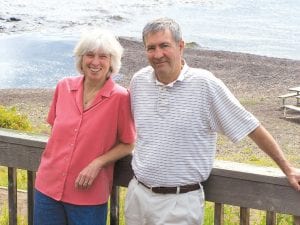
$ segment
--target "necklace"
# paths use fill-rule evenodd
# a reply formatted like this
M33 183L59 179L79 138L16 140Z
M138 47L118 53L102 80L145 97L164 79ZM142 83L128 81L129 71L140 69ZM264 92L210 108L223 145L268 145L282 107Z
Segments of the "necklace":
M89 106L92 102L92 101L96 95L97 91L98 93L98 88L96 87L89 91L84 91L83 99L84 107L85 107Z
M98 92L103 86L105 82L106 81L101 81L96 83L87 79L85 79L83 85L83 108L86 109L92 104L94 99Z

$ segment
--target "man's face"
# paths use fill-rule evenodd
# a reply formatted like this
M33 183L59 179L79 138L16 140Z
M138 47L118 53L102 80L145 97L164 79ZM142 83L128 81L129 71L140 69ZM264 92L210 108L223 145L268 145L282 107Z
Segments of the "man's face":
M145 45L147 57L150 64L153 67L158 80L166 84L176 80L179 75L181 70L182 60L182 54L184 46L183 40L178 43L175 42L169 29L164 31L159 31L155 33L149 33L145 38Z

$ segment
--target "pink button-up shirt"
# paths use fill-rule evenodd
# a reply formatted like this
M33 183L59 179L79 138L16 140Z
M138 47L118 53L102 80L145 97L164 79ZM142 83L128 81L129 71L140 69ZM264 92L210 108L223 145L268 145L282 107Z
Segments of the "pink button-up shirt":
M118 141L124 143L134 143L135 139L135 130L130 108L130 99L128 91L124 88L118 85L110 78L106 82L102 89L98 92L96 97L90 108L83 111L83 76L65 78L58 83L48 117L48 121L52 128L52 132L42 156L41 162L37 173L35 186L37 190L57 200L79 205L92 205L101 204L107 202L111 190L113 177L113 163L101 169L99 174L90 188L86 190L80 190L75 188L75 181L80 171L88 165L93 160L109 151Z

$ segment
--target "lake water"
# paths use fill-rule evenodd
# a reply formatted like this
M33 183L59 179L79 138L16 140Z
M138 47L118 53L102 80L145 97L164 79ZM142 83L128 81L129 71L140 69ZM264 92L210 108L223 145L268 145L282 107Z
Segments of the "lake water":
M14 35L7 38L0 38L0 88L33 88L54 87L58 80L64 76L70 76L75 74L75 70L74 61L72 56L72 52L74 41L65 39L55 39L47 37L47 38L29 35Z
M185 42L195 42L203 48L240 52L276 57L300 60L300 1L296 0L181 0L174 1L170 0L135 0L119 1L89 0L87 4L80 0L65 1L59 0L1 0L0 5L0 88L25 87L54 87L59 78L75 74L72 52L73 47L82 30L95 26L101 26L113 30L117 35L141 39L141 31L146 22L155 17L167 16L176 19L182 28Z

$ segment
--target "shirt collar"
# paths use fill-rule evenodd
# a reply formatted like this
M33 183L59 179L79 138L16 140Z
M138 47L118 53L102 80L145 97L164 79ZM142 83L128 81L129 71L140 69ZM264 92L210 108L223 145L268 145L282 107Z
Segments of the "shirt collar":
M185 79L187 70L188 70L188 66L185 61L184 59L183 62L183 68L182 68L180 73L177 79L174 81L166 85L161 82L158 80L157 79L153 70L153 77L154 75L156 85L162 86L173 87L174 84L178 81L183 81Z
M102 96L107 97L109 97L110 96L115 85L115 83L110 76L106 81L104 85L101 89L99 94ZM69 83L69 87L70 91L77 91L83 88L83 84L84 76L81 76L77 79L71 80L73 81Z
M115 82L111 79L113 78L109 77L102 88L101 87L100 94L105 97L109 97L111 94L115 85Z

